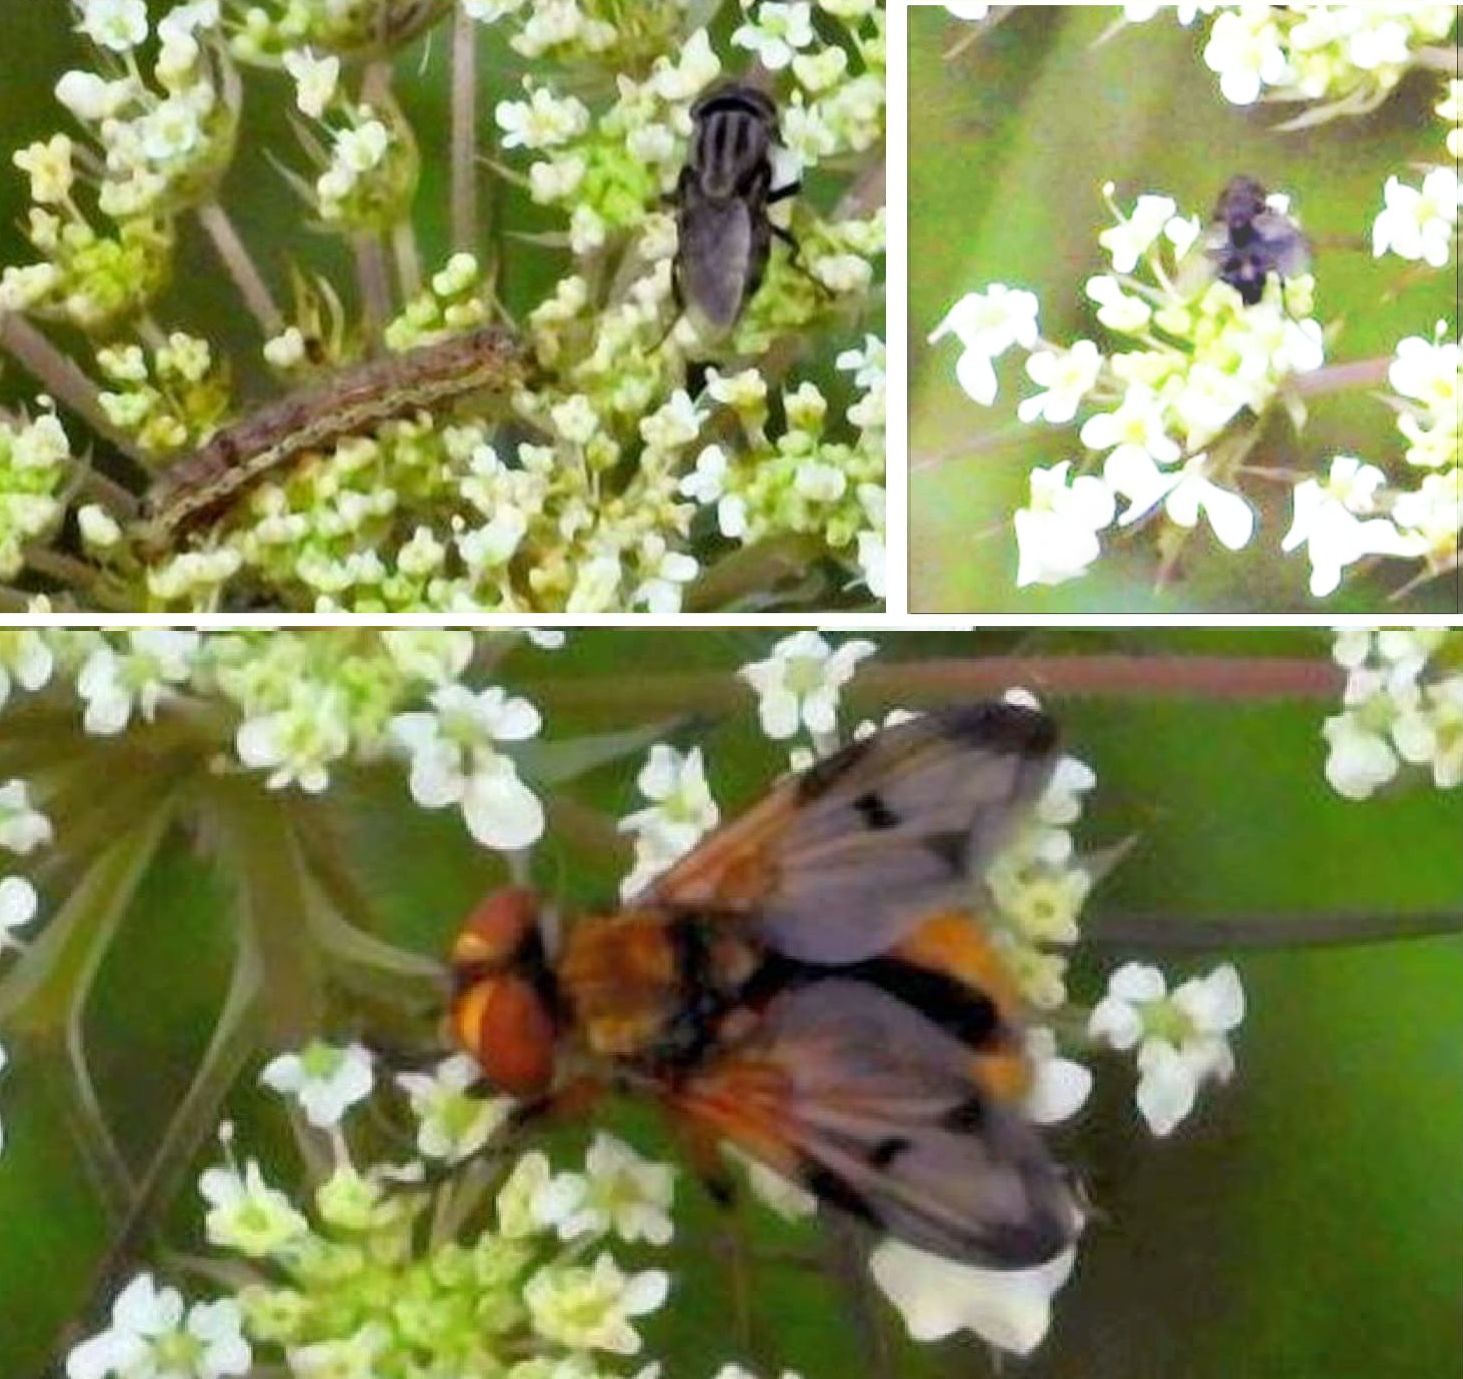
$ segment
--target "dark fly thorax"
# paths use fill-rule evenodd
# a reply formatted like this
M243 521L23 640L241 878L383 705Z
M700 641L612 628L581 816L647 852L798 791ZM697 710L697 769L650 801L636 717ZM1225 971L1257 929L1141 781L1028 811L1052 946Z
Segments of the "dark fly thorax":
M759 949L727 936L726 923L689 911L674 918L665 928L674 964L674 999L660 1030L639 1061L657 1076L673 1079L693 1073L713 1050L724 1047L726 1017L744 1004L744 997L764 961Z
M1282 279L1303 269L1309 258L1309 247L1298 225L1269 206L1266 189L1253 178L1238 176L1231 179L1218 199L1212 218L1217 232L1209 251L1216 277L1236 290L1247 307L1262 301L1267 279L1272 273Z
M705 98L692 110L695 127L688 163L697 191L706 198L718 200L764 196L770 187L772 152L777 132L776 111L766 96L753 88L732 86Z

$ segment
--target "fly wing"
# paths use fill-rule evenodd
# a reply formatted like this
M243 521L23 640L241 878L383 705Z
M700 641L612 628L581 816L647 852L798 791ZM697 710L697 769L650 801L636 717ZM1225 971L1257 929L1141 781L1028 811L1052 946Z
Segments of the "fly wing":
M1289 217L1271 209L1256 216L1253 222L1256 233L1265 245L1274 268L1283 278L1295 277L1307 272L1311 261L1311 249L1306 237Z
M646 902L742 919L762 942L787 956L824 965L856 962L890 949L932 911L961 902L969 879L981 873L1021 815L1042 792L1058 757L1055 723L1036 710L997 701L932 713L855 743L780 784L750 811L710 837L650 887Z
M687 307L700 314L711 333L724 334L734 326L746 296L753 251L753 227L749 208L742 198L722 200L705 197L692 183L682 188L683 203L679 221L679 249L677 263L680 288Z
M833 977L786 992L769 1005L752 1035L665 1094L672 1108L816 1193L821 1198L915 1246L953 1259L992 1268L1019 1269L1047 1262L1073 1241L1079 1214L1064 1178L1018 1110L983 1092L978 1080L979 1057L905 1003L862 981Z

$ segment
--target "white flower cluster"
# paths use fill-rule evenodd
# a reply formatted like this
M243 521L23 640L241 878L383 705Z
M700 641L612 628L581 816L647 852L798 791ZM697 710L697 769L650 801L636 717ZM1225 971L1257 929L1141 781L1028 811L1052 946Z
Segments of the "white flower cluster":
M401 221L409 209L420 171L415 145L394 109L351 100L340 83L341 59L337 54L318 55L306 47L286 49L281 61L296 85L297 112L313 123L318 138L306 144L316 150L321 164L313 184L313 207L323 223L347 232L386 232Z
M1404 764L1429 770L1438 789L1455 789L1463 784L1463 634L1440 630L1353 630L1337 634L1333 657L1348 672L1341 714L1327 718L1322 732L1328 749L1324 772L1333 789L1349 799L1364 800L1395 779Z
M1418 61L1418 50L1447 39L1457 19L1454 5L1400 0L1383 5L1335 3L1325 0L1279 5L1257 3L1219 4L1212 0L1193 0L1173 6L1141 0L1122 5L1127 23L1145 22L1170 9L1184 26L1201 16L1213 15L1203 53L1205 64L1218 76L1223 97L1236 105L1250 105L1262 99L1281 101L1326 101L1326 108L1307 117L1307 123L1337 115L1362 114L1376 107Z
M148 458L175 455L218 426L230 402L226 375L207 340L178 331L147 352L137 344L103 347L97 351L97 362L109 386L98 394L99 405L115 427L134 437L141 452Z
M535 199L561 208L575 269L528 318L535 382L510 398L523 439L499 450L500 400L444 418L408 409L259 477L214 522L161 553L136 543L114 491L77 509L86 564L52 559L46 573L112 605L213 612L238 596L311 611L680 611L688 586L735 560L729 587L759 565L736 548L776 543L758 597L780 596L791 550L814 566L795 596L811 599L836 582L883 590L884 398L881 345L844 351L859 391L835 407L811 383L787 385L793 422L749 425L716 396L687 394L688 360L705 358L704 343L674 301L675 218L662 207L687 153L693 103L724 71L724 58L683 0L561 0L539 5L484 0L466 7L470 18L507 25L511 44L548 67L496 110L503 146L535 155L524 176ZM403 309L383 326L388 347L405 351L483 323L496 308L475 259L460 252L421 289L409 221L420 166L415 135L383 83L349 81L349 60L402 47L449 9L417 0L271 0L220 16L220 0L179 4L153 18L134 0L78 0L78 14L106 73L69 72L58 93L103 145L102 214L119 222L111 235L90 228L75 196L89 162L65 134L19 152L37 202L29 228L44 260L0 274L0 309L68 320L106 341L97 405L148 468L199 445L233 417L229 362L214 344L141 321L172 269L178 212L194 209L263 330L265 360L292 385L357 356L360 330L333 284L295 273L295 319L285 317L213 193L232 157L241 75L234 61L280 68L293 81L294 121L311 167L286 177L322 225L356 238L369 307L389 318L397 286L374 255L375 240L393 244ZM863 0L809 3L748 5L731 45L780 73L784 144L778 178L823 161L875 152L885 129L883 7ZM777 340L850 324L875 288L885 235L882 210L825 221L806 198L775 213L793 220L802 247L798 259L778 251L726 350L741 360L765 354ZM40 561L61 520L27 497L15 504ZM698 519L697 492L710 488L718 444L726 460L725 522ZM141 74L141 55L157 40L159 98ZM581 82L585 62L615 78L597 87ZM132 146L153 150L145 167L122 156ZM623 272L602 272L610 248Z
M293 632L203 634L151 628L124 633L0 633L0 707L13 684L40 690L57 669L83 705L82 728L89 735L107 737L156 721L167 706L182 698L217 697L237 719L231 742L239 768L263 773L268 788L323 792L338 766L397 754L408 763L410 793L423 808L457 807L473 837L486 847L517 851L536 841L544 829L543 805L519 775L511 747L538 735L542 723L536 707L496 686L475 689L462 682L478 648L477 635L467 631Z
M1014 516L1019 555L1017 586L1064 583L1085 573L1101 552L1098 532L1162 518L1157 539L1166 552L1204 519L1226 549L1241 550L1255 534L1255 509L1233 485L1259 421L1293 377L1316 370L1324 361L1323 328L1310 316L1313 282L1309 276L1267 283L1262 300L1248 307L1234 289L1205 268L1199 218L1181 215L1171 197L1140 195L1129 214L1119 209L1105 187L1117 223L1099 236L1114 272L1091 277L1085 286L1100 323L1117 337L1121 347L1106 355L1094 341L1080 340L1066 348L1039 340L1038 300L1032 293L998 284L960 299L930 336L931 342L953 334L963 347L956 376L971 399L988 407L998 394L994 361L1014 346L1029 352L1025 371L1044 390L1022 401L1018 415L1028 423L1072 424L1083 407L1096 409L1080 425L1079 440L1093 458L1032 471L1030 504ZM1104 454L1100 474L1080 472ZM1287 210L1285 197L1271 197L1272 208Z
M1463 422L1463 368L1458 341L1445 339L1446 322L1440 322L1434 340L1412 336L1400 342L1388 373L1393 395L1385 399L1396 412L1399 430L1407 444L1404 459L1418 479L1415 488L1354 456L1335 456L1326 479L1306 478L1294 488L1294 520L1281 548L1288 551L1305 546L1311 565L1310 592L1320 598L1337 590L1346 566L1374 556L1422 561L1421 580L1456 568L1460 528L1463 524L1463 450L1460 446L1460 426Z
M993 904L991 919L1008 965L1031 1007L1042 1012L1055 1011L1066 1004L1067 951L1080 940L1080 916L1092 886L1106 868L1102 858L1084 858L1076 852L1071 831L1081 817L1084 796L1094 789L1098 780L1090 765L1072 756L1061 758L1046 791L1020 829L989 867L983 879Z
M835 551L851 550L862 580L876 597L883 596L885 557L884 538L885 404L884 346L882 340L869 335L862 350L850 350L839 356L838 367L855 375L855 384L866 391L843 415L859 429L856 442L828 438L828 400L812 382L783 393L781 401L787 429L774 439L768 436L769 398L765 380L754 370L708 379L707 391L721 417L730 414L740 435L739 443L725 435L700 451L693 471L680 480L679 491L713 512L720 536L750 546L781 533L814 535Z
M96 47L98 70L68 70L56 85L56 96L97 146L82 148L65 132L17 151L13 162L30 177L32 202L27 234L44 258L34 265L6 268L0 279L0 309L27 310L62 319L99 334L146 303L164 282L172 237L166 218L210 199L231 157L237 128L239 93L219 40L221 20L219 0L191 0L165 11L152 30L144 0L76 0L80 31ZM119 227L113 237L96 231L78 200L78 184L95 182L96 210ZM140 63L140 49L154 36L158 44L149 82Z
M526 1153L489 1183L491 1224L459 1239L442 1232L444 1200L436 1203L437 1228L427 1235L416 1228L432 1203L424 1162L358 1165L348 1141L346 1118L374 1092L374 1067L364 1049L317 1044L269 1063L262 1080L299 1107L308 1123L331 1140L330 1172L311 1192L312 1212L267 1180L258 1162L234 1159L231 1126L222 1129L225 1163L206 1169L199 1181L209 1245L229 1254L233 1295L188 1307L178 1293L141 1274L117 1296L109 1327L74 1348L66 1359L67 1379L131 1379L164 1374L180 1379L226 1379L273 1360L299 1379L423 1369L473 1379L614 1379L604 1362L639 1353L644 1343L634 1321L661 1309L669 1293L669 1275L658 1268L625 1273L609 1248L612 1240L661 1248L672 1240L673 1172L605 1133L594 1137L581 1173L555 1173L544 1153ZM469 1059L449 1058L432 1074L400 1074L423 1158L457 1160L486 1147L507 1116L506 1100L475 1095ZM440 1188L466 1221L461 1188L450 1179Z

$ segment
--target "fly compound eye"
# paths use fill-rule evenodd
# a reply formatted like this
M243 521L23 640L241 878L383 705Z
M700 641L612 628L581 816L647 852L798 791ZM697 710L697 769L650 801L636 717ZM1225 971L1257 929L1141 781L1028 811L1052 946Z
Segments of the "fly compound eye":
M493 1087L523 1100L547 1092L553 1081L557 1032L554 1019L544 1000L531 982L517 975L491 975L481 979L459 995L453 1005L450 1020L453 1034L461 1048L475 1059Z
M507 887L492 893L469 915L455 941L451 956L454 965L468 967L511 966L537 934L540 903L536 893L524 887Z

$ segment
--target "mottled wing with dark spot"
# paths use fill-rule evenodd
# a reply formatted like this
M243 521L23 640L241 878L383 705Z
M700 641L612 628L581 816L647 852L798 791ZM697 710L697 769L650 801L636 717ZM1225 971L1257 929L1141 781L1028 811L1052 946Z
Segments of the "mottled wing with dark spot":
M820 1198L919 1248L983 1267L1017 1269L1045 1263L1072 1242L1079 1216L1065 1180L1017 1109L982 1094L972 1071L977 1061L969 1048L881 989L840 975L788 991L770 1003L753 1035L665 1093L674 1109L722 1135L778 1172L802 1182Z
M714 200L703 195L692 182L685 184L679 218L679 246L677 265L680 293L687 308L699 315L713 334L724 334L734 326L746 297L753 268L756 228L748 205L744 199Z
M1054 722L1036 710L1003 703L984 703L930 714L853 744L780 785L748 813L711 836L651 887L643 901L740 918L770 948L794 958L820 964L854 963L889 950L934 910L959 904L1021 815L1043 791L1058 756Z

